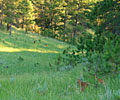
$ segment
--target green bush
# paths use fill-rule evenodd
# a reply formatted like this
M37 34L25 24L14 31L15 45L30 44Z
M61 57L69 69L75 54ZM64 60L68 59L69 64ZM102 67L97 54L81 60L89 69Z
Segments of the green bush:
M97 72L101 73L116 72L118 71L120 64L120 44L119 46L120 40L120 36L111 33L107 33L106 31L106 33L99 35L100 34L95 35L87 34L86 33L80 36L80 38L78 42L77 49L78 50L74 50L71 48L70 47L64 50L63 53L64 56L62 58L67 65L70 65L75 66L80 63L84 62L84 60L80 58L84 58L87 59L88 63L87 62L88 71L91 71L93 74L93 70L95 72L97 66Z

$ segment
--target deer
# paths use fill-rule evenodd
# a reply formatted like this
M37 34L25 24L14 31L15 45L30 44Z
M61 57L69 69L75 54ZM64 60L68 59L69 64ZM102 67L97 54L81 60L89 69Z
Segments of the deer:
M81 87L81 91L84 91L86 87L87 88L88 87L88 83L86 82L81 81L83 80L78 79L77 81L77 85L78 85L80 89Z

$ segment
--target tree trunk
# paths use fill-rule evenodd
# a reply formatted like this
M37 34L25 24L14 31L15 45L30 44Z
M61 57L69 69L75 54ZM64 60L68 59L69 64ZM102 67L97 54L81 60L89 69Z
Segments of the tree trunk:
M7 23L7 31L9 31L10 27L9 23Z
M51 15L50 22L50 27L52 32L51 36L54 38L54 34L53 21L53 17L52 16L54 15ZM53 13L52 12L52 14L53 14Z
M73 44L73 39L74 33L72 31L71 35L71 39L70 43Z
M118 67L116 63L115 72L119 71L118 70Z
M98 78L97 77L98 65L96 65L95 74L95 79L96 83L95 86L97 89L97 84L98 86L97 81Z
M1 27L2 29L3 19L3 0L1 3Z
M26 26L26 32L25 30L26 34L28 30L27 29L27 23Z
M67 13L65 8L65 12L64 21L64 34L63 41L65 41L65 36L66 24L66 19Z
M50 0L49 11L49 19L48 30L50 29L51 23L51 14L52 16L51 9L51 0Z
M75 24L75 28L72 30L74 31L73 38L73 45L75 42L76 34L77 30L76 30L78 23L78 14L76 14L76 18L75 21L76 19Z
M24 25L24 15L23 18L22 29L23 31Z
M9 36L11 36L12 30L12 24L10 22L10 27L9 25L10 29Z
M45 30L45 26L46 28L45 22L45 18L43 24L44 22L44 32Z
M77 30L76 30L78 23L78 13L76 16L75 28L74 31L74 38L76 35Z
M43 23L43 29L44 31L46 26L45 23L44 11L44 7L42 7L43 12L42 10Z
M53 26L52 24L53 29L54 39L55 37L57 24L55 18L53 21Z
M51 24L51 13L49 13L49 19L48 30L50 30Z

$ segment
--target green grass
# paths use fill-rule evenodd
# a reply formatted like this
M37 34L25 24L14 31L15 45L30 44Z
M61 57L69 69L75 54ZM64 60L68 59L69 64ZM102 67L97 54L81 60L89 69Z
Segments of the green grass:
M35 34L26 34L22 31L14 30L12 37L9 37L8 33L4 31L0 31L0 100L120 100L120 75L118 74L113 74L106 76L98 76L101 78L105 81L105 85L101 84L98 84L98 88L96 90L95 85L94 77L88 74L81 69L86 66L84 64L80 64L76 67L73 69L69 71L63 71L61 72L56 70L57 66L54 64L56 59L63 50L69 46L68 44L58 41L54 39L43 37L39 35ZM87 87L84 92L81 92L79 88L77 86L77 79L81 78L81 77L85 79L83 80L89 83L88 89ZM52 65L52 69L49 65L50 62ZM35 44L32 42L36 41L36 43ZM47 44L47 47L44 45ZM41 42L38 41L41 40Z

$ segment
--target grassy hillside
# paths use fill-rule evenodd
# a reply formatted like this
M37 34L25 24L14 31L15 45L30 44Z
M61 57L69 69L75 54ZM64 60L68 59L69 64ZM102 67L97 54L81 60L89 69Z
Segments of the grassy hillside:
M49 38L43 37L39 35L35 34L26 34L21 31L15 30L10 38L7 32L0 31L0 100L120 100L120 75L116 74L105 76L98 76L104 80L104 84L98 84L98 88L96 90L95 85L94 77L89 75L85 73L82 69L85 65L81 64L69 71L57 71L55 70L57 66L54 65L55 61L55 60L62 51L69 46L68 44ZM85 82L89 83L88 88L86 88L84 92L81 92L79 87L77 85L77 79L81 78L82 77L83 78ZM49 65L50 62L52 65L52 69Z

